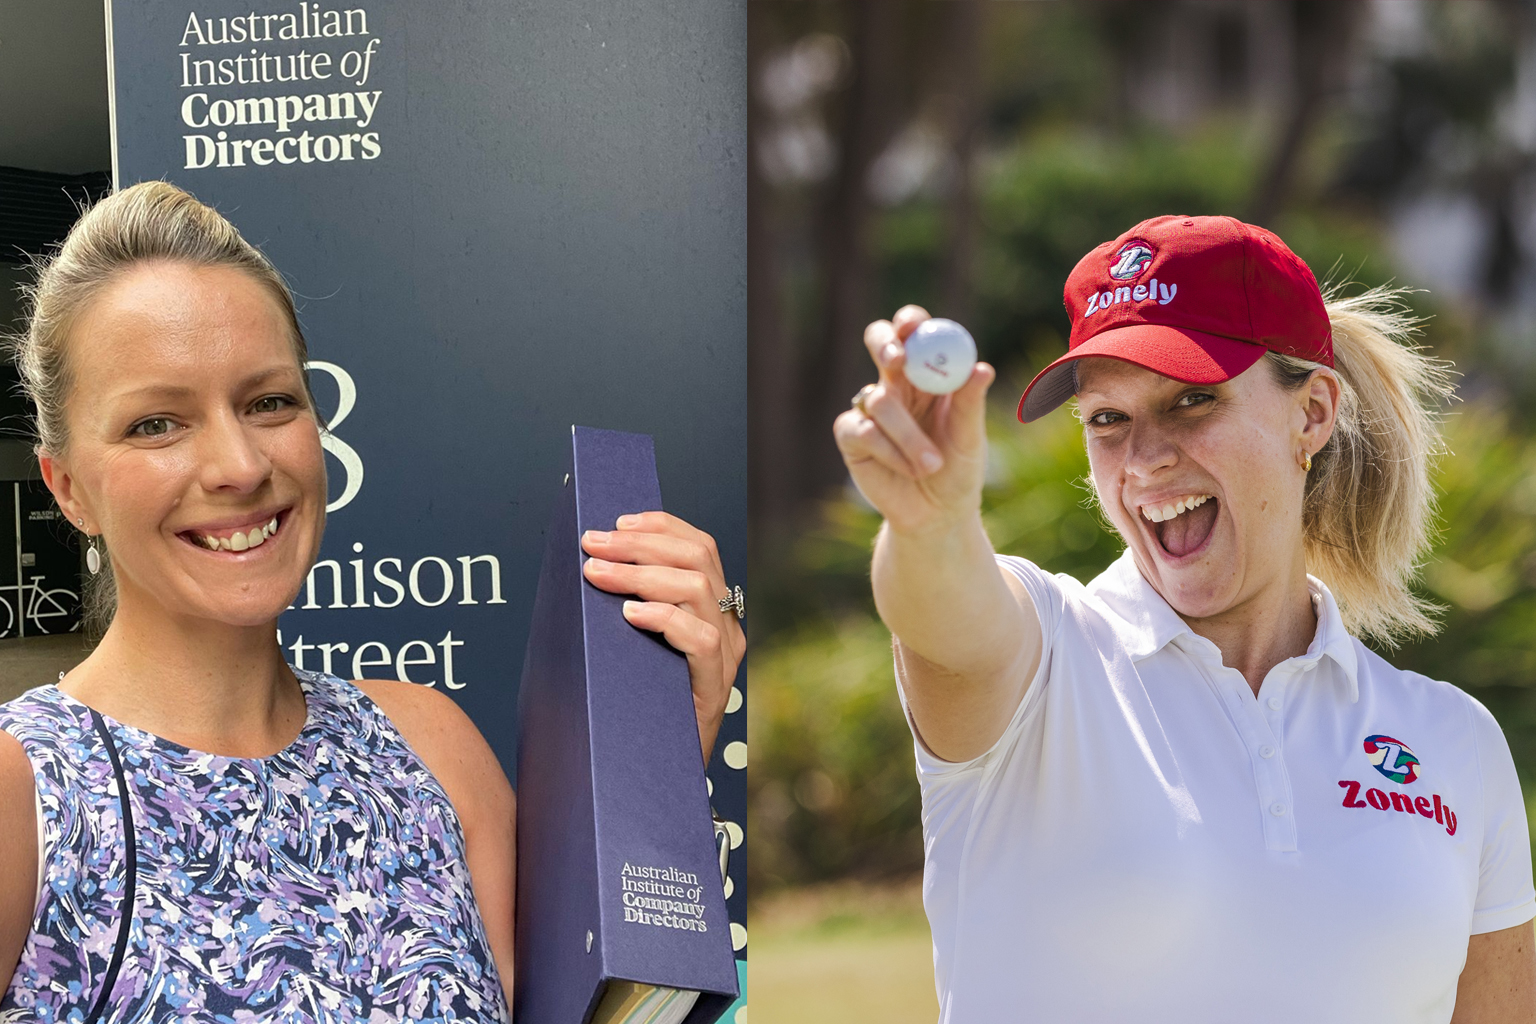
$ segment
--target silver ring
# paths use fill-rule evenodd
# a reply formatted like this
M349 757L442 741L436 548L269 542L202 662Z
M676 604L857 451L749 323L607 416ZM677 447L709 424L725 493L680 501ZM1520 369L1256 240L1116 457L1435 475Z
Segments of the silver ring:
M734 587L732 593L724 598L718 599L719 610L723 613L734 612L738 620L743 619L745 612L745 603L743 589L739 585Z
M876 388L877 384L867 384L855 394L851 400L851 406L865 416L869 415L865 405L866 401Z

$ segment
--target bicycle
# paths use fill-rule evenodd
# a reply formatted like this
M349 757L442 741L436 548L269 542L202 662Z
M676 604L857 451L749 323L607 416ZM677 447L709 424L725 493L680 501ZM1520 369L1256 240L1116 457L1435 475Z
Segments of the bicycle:
M15 590L17 604L26 606L23 617L38 633L47 635L51 632L46 620L74 618L74 622L65 632L73 632L79 629L79 594L64 588L42 589L43 576L34 576L28 584L14 584L0 587L0 613L4 618L3 628L0 628L0 638L9 637L16 622L16 608L4 593Z

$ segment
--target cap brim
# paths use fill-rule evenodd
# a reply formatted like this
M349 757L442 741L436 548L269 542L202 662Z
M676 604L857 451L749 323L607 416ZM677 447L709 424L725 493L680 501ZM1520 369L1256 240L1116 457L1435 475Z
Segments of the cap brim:
M1018 420L1027 423L1042 417L1071 398L1077 390L1074 362L1087 357L1104 357L1122 360L1186 384L1213 384L1227 381L1249 369L1267 350L1263 345L1166 325L1136 324L1100 332L1043 369L1025 390L1018 407Z

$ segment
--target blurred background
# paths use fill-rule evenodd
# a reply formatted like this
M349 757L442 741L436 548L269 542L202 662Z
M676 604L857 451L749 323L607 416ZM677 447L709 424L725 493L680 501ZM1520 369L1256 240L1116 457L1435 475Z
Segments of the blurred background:
M860 343L863 325L911 301L966 324L999 371L985 516L995 545L1087 580L1120 551L1088 505L1081 434L1065 412L1023 429L1012 408L1031 375L1067 347L1061 286L1078 257L1144 218L1164 213L1233 215L1276 230L1324 281L1412 286L1424 345L1459 369L1459 399L1446 411L1449 454L1439 465L1440 533L1421 586L1445 611L1440 636L1390 653L1394 663L1458 683L1491 708L1506 730L1528 793L1536 798L1536 391L1536 5L1528 0L1146 0L1077 2L984 2L980 0L753 1L750 6L751 150L749 188L753 639L750 802L754 1012L758 1021L933 1021L937 1015L919 877L923 856L911 741L894 694L888 636L873 613L866 570L877 519L848 485L829 425L874 372Z

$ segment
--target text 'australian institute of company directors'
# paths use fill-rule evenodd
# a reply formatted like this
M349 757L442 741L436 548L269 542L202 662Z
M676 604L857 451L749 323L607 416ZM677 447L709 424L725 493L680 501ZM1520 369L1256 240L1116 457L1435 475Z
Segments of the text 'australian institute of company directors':
M185 169L297 166L376 159L382 152L380 133L373 125L383 91L369 88L382 40L370 32L366 8L328 9L317 3L302 2L288 10L213 16L190 12L179 41L179 86L184 92L177 111L184 129Z

